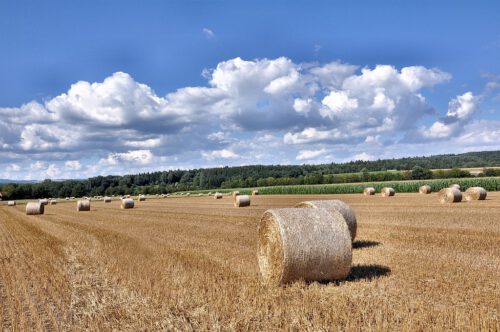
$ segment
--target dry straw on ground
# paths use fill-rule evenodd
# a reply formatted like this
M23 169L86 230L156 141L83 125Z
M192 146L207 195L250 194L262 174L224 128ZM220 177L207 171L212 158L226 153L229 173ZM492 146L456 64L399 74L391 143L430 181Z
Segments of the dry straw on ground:
M121 209L130 209L134 208L134 203L133 199L129 198L126 198L121 200Z
M44 204L40 202L28 202L26 205L26 214L29 215L35 215L44 214Z
M364 195L375 195L375 189L372 187L368 187L364 189L363 192Z
M146 199L145 195L139 195L138 200L141 201L145 201Z
M422 194L430 194L432 192L432 188L428 185L424 185L419 188L419 193Z
M387 187L383 187L381 191L381 196L383 197L387 197L394 196L395 194L395 190L393 188Z
M460 202L462 199L462 194L459 189L457 189L453 187L448 187L450 188L444 188L438 192L438 197L440 202L443 203L451 203Z
M350 270L352 258L351 239L347 225L341 213L337 211L328 211L324 209L272 209L265 212L261 219L258 231L258 262L263 281L268 284L275 285L282 285L300 280L311 281L321 281L342 279L346 278Z
M78 200L77 203L77 210L78 212L85 211L90 211L90 209L91 201L88 199L84 200Z
M246 195L237 195L239 196L235 196L234 202L234 206L237 207L243 207L250 206L250 196Z
M471 187L466 190L464 195L466 201L479 200L485 200L487 196L487 192L484 188L480 187Z
M345 220L348 227L352 242L355 239L357 230L357 222L355 214L353 209L349 205L344 202L340 200L318 200L316 201L307 201L299 203L296 207L299 208L322 208L328 211L337 211L341 213ZM333 213L332 217L336 217L336 213Z
M14 201L8 201L7 205L10 206L16 206L16 202Z
M214 199L222 199L223 198L222 194L217 192L217 193L214 194Z

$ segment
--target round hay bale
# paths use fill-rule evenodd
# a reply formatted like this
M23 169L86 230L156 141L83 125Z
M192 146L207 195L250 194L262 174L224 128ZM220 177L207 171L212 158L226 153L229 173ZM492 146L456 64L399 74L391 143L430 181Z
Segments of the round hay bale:
M381 191L381 196L383 197L387 197L394 196L395 194L395 190L393 188L387 187L383 187Z
M441 203L451 203L460 202L462 199L462 193L457 189L453 187L454 188L445 188L439 191L438 193L438 197Z
M459 184L452 184L448 187L451 188L455 188L459 190L461 190L461 188Z
M233 197L235 197L241 194L240 193L239 191L233 191L232 194Z
M112 201L111 197L104 197L103 199L104 203L110 203Z
M328 211L324 209L303 209L285 208L267 210L261 218L258 231L258 262L262 278L265 283L275 285L284 285L298 280L311 281L322 281L344 279L349 274L352 258L351 237L345 220L339 211Z
M253 190L252 193L253 196L259 195L259 190Z
M432 188L428 185L424 185L419 188L419 193L422 194L430 194L432 192Z
M296 207L299 208L322 208L328 211L337 211L341 213L346 222L351 237L351 241L355 240L357 229L357 222L355 214L353 210L349 205L344 202L340 200L320 200L316 201L307 201L299 203ZM332 216L336 216L335 212Z
M77 203L77 210L78 212L85 211L90 211L90 207L91 201L88 199L84 200L78 200Z
M121 200L121 209L130 209L134 208L134 200L129 198L126 198Z
M9 206L16 206L16 202L14 201L8 201L7 204Z
M250 196L246 195L237 195L239 196L235 196L234 205L236 207L243 207L250 206Z
M40 202L28 202L26 205L26 214L29 215L39 215L44 214L44 204Z
M472 188L468 188L465 192L465 199L466 201L479 200L485 200L487 196L487 192L484 188L480 187L470 187Z
M74 200L76 198L74 197L70 197L71 200Z
M44 204L42 205L47 205L49 204L49 200L47 199L39 199L39 203Z
M375 188L372 187L368 187L364 189L363 192L364 195L375 195Z
M57 200L53 199L51 200L50 201L50 205L56 205L57 204Z
M145 201L146 199L145 195L139 195L138 200L139 201Z
M186 196L189 197L190 195L190 193L187 193Z
M222 199L223 197L223 195L222 194L217 192L217 193L214 194L214 199Z

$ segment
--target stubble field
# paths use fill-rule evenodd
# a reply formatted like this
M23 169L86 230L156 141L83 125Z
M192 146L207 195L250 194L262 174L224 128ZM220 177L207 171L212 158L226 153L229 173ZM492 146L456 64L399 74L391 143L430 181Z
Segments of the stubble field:
M486 201L441 205L435 195L401 194L388 198L354 195L262 196L252 197L252 207L234 209L230 196L218 201L208 197L149 199L145 202L137 202L134 210L120 210L118 200L111 203L92 202L92 211L77 213L75 202L48 206L43 216L25 216L24 205L14 207L0 206L0 324L5 331L48 330L232 330L245 331L308 330L321 331L354 330L473 330L500 330L500 193L489 193ZM296 283L284 288L267 287L260 283L256 254L258 221L266 208L291 207L302 201L313 199L343 199L355 210L358 220L358 236L353 245L353 266L348 280L330 283Z

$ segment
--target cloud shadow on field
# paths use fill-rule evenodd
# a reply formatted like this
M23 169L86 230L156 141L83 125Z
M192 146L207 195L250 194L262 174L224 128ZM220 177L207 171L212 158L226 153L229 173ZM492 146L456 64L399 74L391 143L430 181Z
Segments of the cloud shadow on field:
M378 246L382 244L381 243L376 241L366 240L360 240L353 242L352 247L354 249L360 249Z
M367 280L368 281L381 277L390 275L391 271L389 267L381 265L355 265L357 266L352 266L351 270L346 280L349 281Z

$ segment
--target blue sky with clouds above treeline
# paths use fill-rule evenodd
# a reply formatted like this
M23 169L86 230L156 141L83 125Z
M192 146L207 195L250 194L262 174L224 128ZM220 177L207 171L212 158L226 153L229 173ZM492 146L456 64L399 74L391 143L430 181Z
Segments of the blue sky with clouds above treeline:
M138 173L146 171L231 165L320 163L500 149L500 5L494 2L436 1L401 2L397 1L298 1L291 3L283 1L87 1L78 3L65 1L21 1L1 0L0 8L0 177L13 179L82 178L97 175Z

